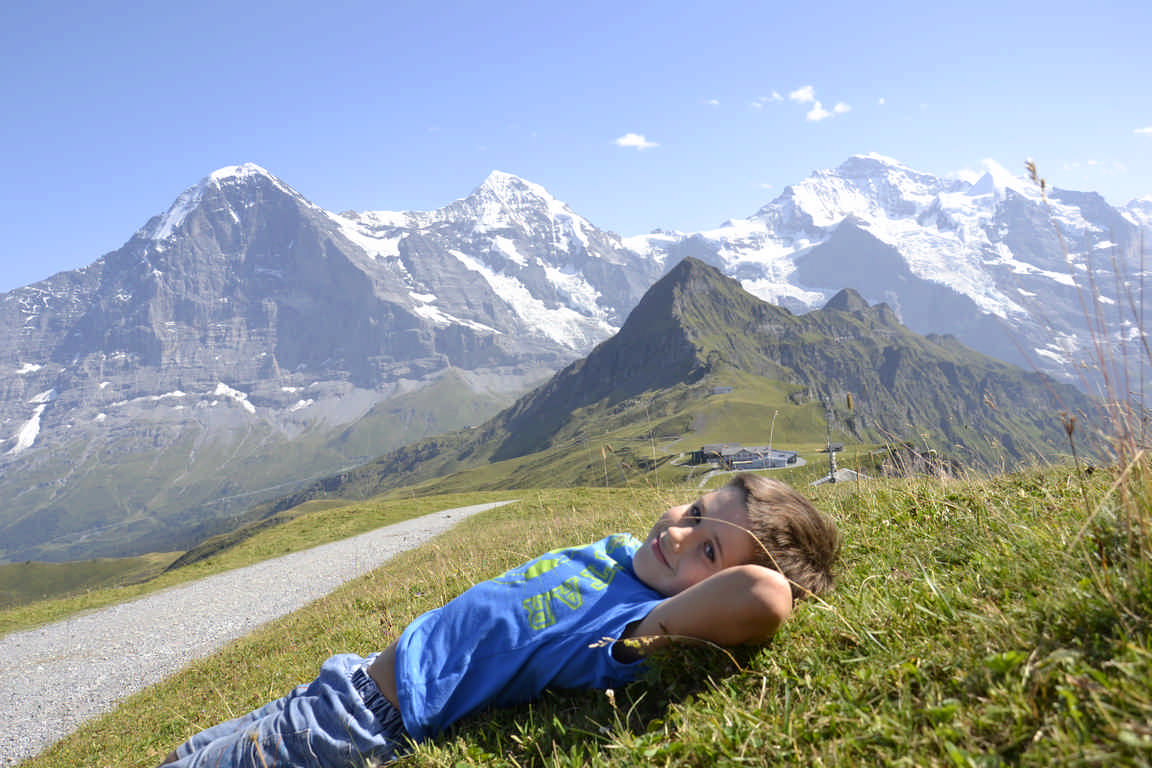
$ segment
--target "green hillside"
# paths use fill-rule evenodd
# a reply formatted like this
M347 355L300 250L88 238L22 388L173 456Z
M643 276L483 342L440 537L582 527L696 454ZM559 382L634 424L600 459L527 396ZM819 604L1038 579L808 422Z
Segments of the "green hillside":
M155 577L176 560L180 553L154 553L138 557L98 559L63 563L48 563L32 561L0 565L0 610L14 606L27 604L60 596L109 587L145 582Z
M257 524L249 525L208 540L178 558L182 553L155 554L134 558L46 563L30 562L0 566L0 593L7 601L0 605L0 635L49 623L79 612L114 604L195 579L344 538L446 508L509 499L508 492L412 497L352 504L322 501L306 504Z
M1059 459L1068 452L1061 413L1077 414L1083 426L1081 451L1098 452L1093 430L1100 417L1098 406L1076 389L984 356L947 337L920 337L901 326L887 305L869 306L854 292L844 290L822 310L799 316L761 301L711 266L687 258L651 288L616 335L484 424L416 442L252 511L257 518L315 498L361 499L417 483L434 489L553 487L559 483L618 485L635 481L638 474L684 482L698 471L683 464L683 455L708 443L768 444L811 452L826 443L830 413L834 440L861 450L906 444L947 457L955 465L972 469L1003 468Z

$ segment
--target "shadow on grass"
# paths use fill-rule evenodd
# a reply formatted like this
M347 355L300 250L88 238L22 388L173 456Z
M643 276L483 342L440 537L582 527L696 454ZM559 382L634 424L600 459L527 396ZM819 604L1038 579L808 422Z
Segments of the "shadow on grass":
M619 758L619 749L645 734L665 729L670 708L714 687L721 679L747 668L763 646L722 649L703 646L676 645L652 654L640 679L620 690L547 691L537 702L512 707L486 710L451 728L437 743L458 748L455 764L538 766L554 764L558 760L576 764L604 763L609 749Z

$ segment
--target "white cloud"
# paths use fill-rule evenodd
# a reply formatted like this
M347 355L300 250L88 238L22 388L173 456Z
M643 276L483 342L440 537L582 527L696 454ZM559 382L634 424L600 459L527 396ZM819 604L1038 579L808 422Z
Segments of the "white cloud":
M789 99L799 103L810 103L815 101L814 87L810 85L806 85L789 93Z
M878 104L882 106L886 104L886 100L885 97L880 97L877 102Z
M805 115L807 121L820 121L837 114L842 114L851 110L850 106L843 102L837 102L831 111L825 109L820 101L816 99L814 86L806 85L790 92L788 97L791 101L802 104L812 104L811 108Z
M703 102L709 106L719 106L720 102L716 99L710 99Z
M628 133L615 139L615 144L620 147L635 148L641 151L658 146L657 143L648 141L644 135L635 133Z
M783 101L783 98L777 91L773 90L771 95L758 97L750 102L750 106L756 109L763 109L764 106L769 103Z
M813 105L812 109L806 114L806 120L811 121L820 121L831 116L834 113L825 110L820 102L816 101Z
M1139 134L1152 135L1152 124L1151 126L1136 129L1132 132Z

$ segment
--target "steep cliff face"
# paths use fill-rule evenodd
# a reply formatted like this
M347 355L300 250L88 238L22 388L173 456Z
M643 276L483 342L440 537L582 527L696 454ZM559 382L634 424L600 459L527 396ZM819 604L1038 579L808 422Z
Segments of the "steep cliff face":
M613 333L619 318L637 300L658 269L576 215L537 186L497 172L466 198L434 212L337 214L323 210L257 165L223 168L186 190L165 213L150 220L122 247L88 266L0 296L0 369L10 374L0 378L0 494L10 501L0 513L0 559L132 553L145 545L174 546L256 499L431 433L473 423ZM475 404L471 411L435 407L419 433L378 405L429 386L451 372L453 400ZM354 450L339 435L363 420L359 432L380 431L376 440L357 439Z
M274 379L299 371L343 374L360 387L371 387L415 363L431 368L453 365L468 368L516 363L516 348L497 342L499 330L476 323L439 324L419 314L420 303L412 299L409 273L400 264L376 263L347 238L333 218L266 173L240 171L211 177L186 195L189 203L153 220L118 251L105 257L95 268L100 273L86 307L54 349L52 359L61 364L92 355L129 355L138 366L163 368L172 378L250 382Z

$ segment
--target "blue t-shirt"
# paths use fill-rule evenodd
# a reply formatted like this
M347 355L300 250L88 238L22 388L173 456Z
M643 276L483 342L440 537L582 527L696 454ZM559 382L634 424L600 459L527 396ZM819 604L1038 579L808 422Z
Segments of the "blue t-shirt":
M645 617L663 597L637 579L630 564L640 542L630 535L616 534L586 546L552 551L491 580L476 585L442 607L425 613L407 626L398 641L395 674L405 730L417 741L433 736L463 716L487 705L505 706L534 699L546 688L611 688L635 679L639 663L624 664L612 658L610 642L590 647L605 638L620 638L628 624Z

